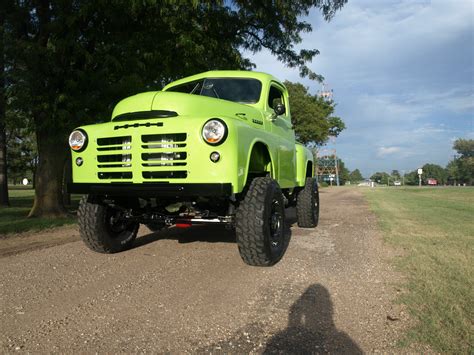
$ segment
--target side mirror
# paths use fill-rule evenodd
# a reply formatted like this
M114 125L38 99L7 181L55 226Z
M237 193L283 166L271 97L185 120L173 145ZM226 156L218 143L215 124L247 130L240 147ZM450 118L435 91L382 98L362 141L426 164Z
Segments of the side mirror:
M279 116L285 114L286 110L285 105L282 103L276 103L274 107L274 111L277 116Z

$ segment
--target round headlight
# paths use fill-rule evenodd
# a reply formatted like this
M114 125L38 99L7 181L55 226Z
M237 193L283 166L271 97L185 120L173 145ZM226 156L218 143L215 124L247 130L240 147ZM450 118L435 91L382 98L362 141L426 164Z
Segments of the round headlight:
M84 150L87 144L87 137L84 131L80 130L75 130L70 134L69 139L69 144L71 149L75 151L79 151Z
M217 145L224 142L224 141L227 136L227 127L224 122L218 119L212 119L207 121L203 128L202 132L202 136L205 141L209 144L213 145Z

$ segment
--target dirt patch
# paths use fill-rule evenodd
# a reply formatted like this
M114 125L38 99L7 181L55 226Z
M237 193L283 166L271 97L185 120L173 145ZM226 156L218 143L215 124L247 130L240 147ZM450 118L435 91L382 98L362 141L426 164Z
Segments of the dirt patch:
M72 242L77 241L80 239L78 231L76 226L68 226L66 227L62 227L54 228L35 233L31 232L16 234L0 235L0 258L3 257L21 253L32 250L47 248Z
M288 252L280 263L270 268L247 267L240 259L232 233L218 226L202 226L185 230L170 230L153 234L143 227L135 248L121 254L105 255L91 252L82 243L73 227L59 228L52 231L0 241L21 244L22 240L43 241L54 232L54 244L43 244L43 249L34 250L19 246L20 254L0 257L0 312L1 352L9 352L16 349L31 352L157 352L251 352L264 353L287 352L394 352L398 334L407 325L407 316L399 306L392 305L397 293L396 285L400 280L388 261L394 254L383 245L375 220L357 189L324 189L321 195L322 211L320 226L312 231L292 227L292 239ZM294 211L289 210L289 220L294 220Z

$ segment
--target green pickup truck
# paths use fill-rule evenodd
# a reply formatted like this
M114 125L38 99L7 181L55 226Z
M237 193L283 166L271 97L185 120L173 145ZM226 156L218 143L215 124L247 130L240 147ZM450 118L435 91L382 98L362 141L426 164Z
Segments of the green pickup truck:
M80 234L87 246L96 252L109 253L123 251L132 246L140 224L144 224L154 232L167 227L187 227L197 224L223 224L235 230L238 248L243 261L250 265L269 266L278 262L286 251L290 237L288 223L285 219L285 207L296 206L297 222L300 227L313 228L317 225L319 216L319 197L317 181L313 176L313 159L311 151L296 141L291 119L288 91L279 80L265 73L241 71L210 71L172 82L161 91L145 92L123 99L114 108L110 122L79 127L70 134L69 143L72 153L73 181L68 187L69 192L85 194L80 203L78 214Z

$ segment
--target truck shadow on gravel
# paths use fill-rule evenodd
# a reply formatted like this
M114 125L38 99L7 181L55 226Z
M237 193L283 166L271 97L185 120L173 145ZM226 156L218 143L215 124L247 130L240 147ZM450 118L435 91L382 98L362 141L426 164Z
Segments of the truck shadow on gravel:
M313 284L290 306L289 311L287 328L269 337L267 333L272 332L265 320L256 323L252 323L237 331L230 337L213 344L196 349L196 353L252 353L275 354L299 354L334 353L363 354L361 348L345 333L337 329L333 320L333 307L328 290L320 284Z
M181 243L206 242L209 243L236 243L235 234L233 230L228 229L224 226L220 225L198 225L187 228L173 228L165 229L161 231L147 234L137 238L133 246L133 249L161 240L175 240ZM289 208L285 210L287 226L287 233L291 233L290 227L296 223L296 213L294 208Z
M163 240L175 240L181 243L203 242L214 243L235 243L235 236L232 230L227 230L224 226L214 225L200 225L187 228L170 228L157 232L148 234L137 238L134 244L133 248L137 248L156 241Z

